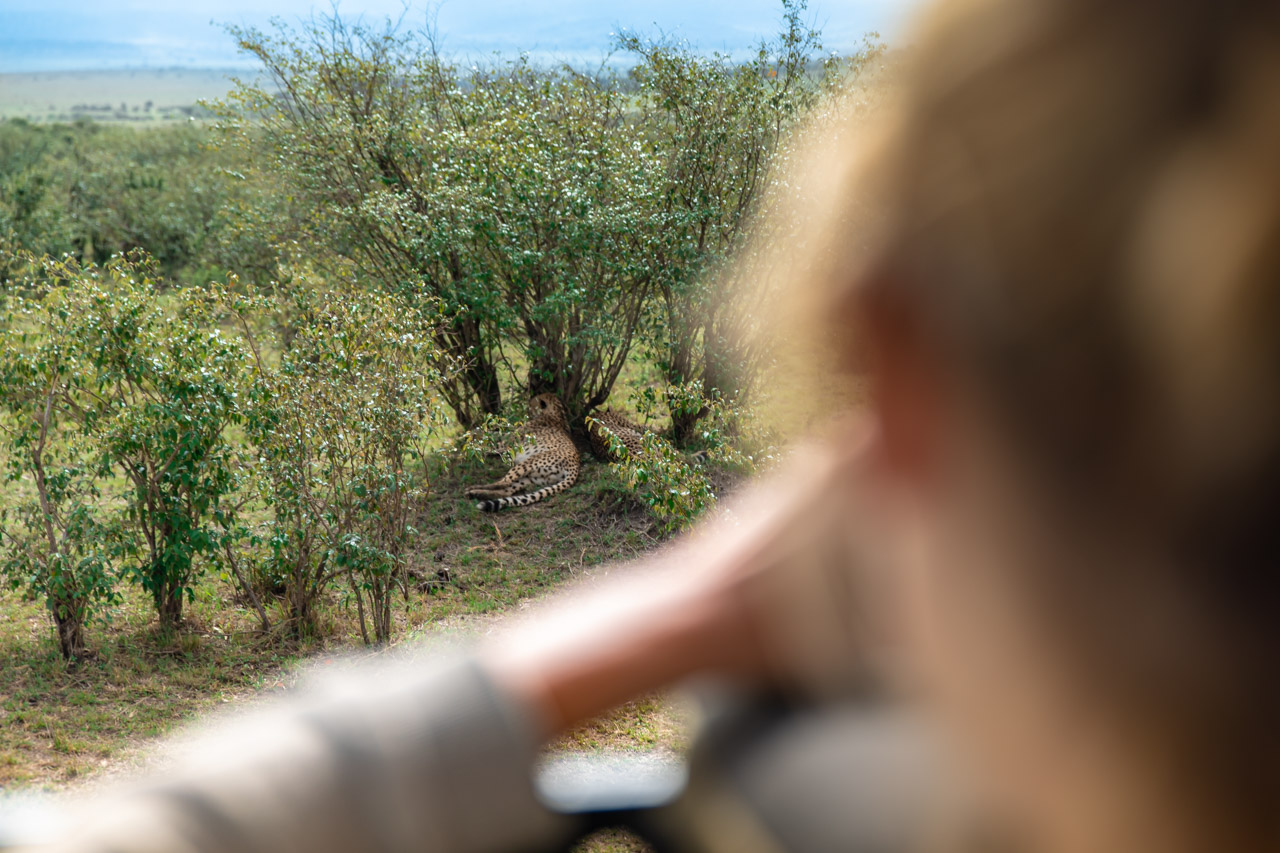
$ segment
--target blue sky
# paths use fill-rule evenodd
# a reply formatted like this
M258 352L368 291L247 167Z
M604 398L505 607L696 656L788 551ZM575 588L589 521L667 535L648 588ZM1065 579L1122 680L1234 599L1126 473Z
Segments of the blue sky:
M248 67L253 64L239 55L219 24L230 23L265 26L273 15L295 24L317 8L327 11L330 4L303 0L189 0L182 2L143 0L0 0L0 72L140 67ZM460 57L527 51L542 59L595 62L605 55L611 33L620 28L667 31L707 50L741 51L775 30L782 10L778 0L654 0L650 2L619 2L615 0L443 0L435 11L446 50ZM838 50L854 46L866 31L876 30L892 43L902 38L906 20L921 0L810 0L808 15L823 28L826 46ZM398 0L342 0L341 14L377 20L402 13L405 4ZM427 19L427 4L415 0L405 22L418 26Z

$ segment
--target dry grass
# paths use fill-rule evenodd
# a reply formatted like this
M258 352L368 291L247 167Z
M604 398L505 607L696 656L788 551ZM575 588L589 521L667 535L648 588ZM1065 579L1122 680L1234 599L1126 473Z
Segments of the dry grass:
M93 630L93 655L69 668L60 658L43 608L7 594L0 603L0 787L58 789L127 764L155 740L183 722L220 704L243 701L280 683L283 670L298 654L265 644L246 633L249 621L235 609L216 607L208 594L192 608L188 630L175 638L156 635L147 599L132 593L112 613L110 627Z
M630 702L607 715L582 726L558 740L552 747L559 749L578 751L601 751L622 748L651 748L675 750L683 743L688 726L687 715L676 700L666 694L654 694Z

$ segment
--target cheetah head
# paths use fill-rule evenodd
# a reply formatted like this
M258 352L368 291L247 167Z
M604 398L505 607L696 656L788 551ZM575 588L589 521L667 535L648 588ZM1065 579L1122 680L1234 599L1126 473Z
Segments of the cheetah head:
M549 393L536 395L530 400L529 407L531 417L537 419L553 419L568 425L567 413L564 405L556 395Z

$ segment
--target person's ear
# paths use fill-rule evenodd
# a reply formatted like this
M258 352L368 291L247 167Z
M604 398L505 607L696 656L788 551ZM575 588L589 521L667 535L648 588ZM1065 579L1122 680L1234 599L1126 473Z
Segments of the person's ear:
M866 290L859 296L857 309L860 321L863 369L870 380L872 415L877 424L878 444L887 472L913 486L927 487L940 472L947 426L942 363L936 341L932 340L916 308L890 285L883 284Z

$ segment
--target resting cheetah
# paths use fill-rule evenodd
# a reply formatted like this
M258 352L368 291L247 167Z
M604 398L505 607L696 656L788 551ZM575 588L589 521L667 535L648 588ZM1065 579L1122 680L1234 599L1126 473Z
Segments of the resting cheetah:
M652 430L633 423L620 413L608 408L592 415L588 427L588 438L592 452L598 459L609 462L620 462L618 454L612 451L603 433L606 427L633 457L641 454L643 434Z
M505 476L490 484L468 488L464 494L469 498L478 499L477 507L483 511L493 511L511 506L526 506L568 489L579 477L580 455L569 433L567 413L562 402L553 394L540 394L530 401L530 420L524 428L528 439Z

